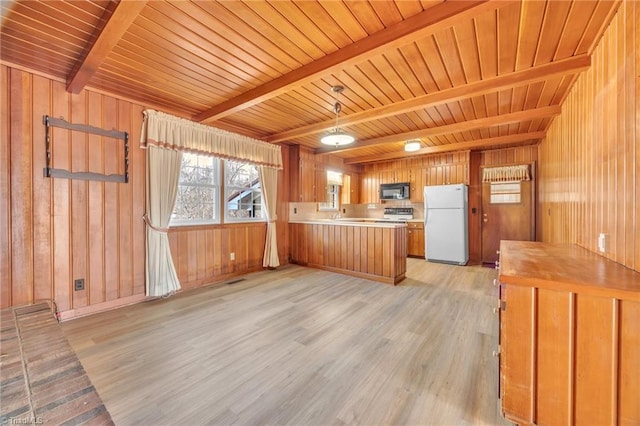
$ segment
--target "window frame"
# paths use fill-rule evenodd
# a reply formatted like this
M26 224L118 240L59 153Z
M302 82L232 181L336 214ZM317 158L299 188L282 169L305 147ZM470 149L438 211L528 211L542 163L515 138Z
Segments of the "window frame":
M519 181L491 182L490 191L489 204L496 205L505 205L522 204L522 182L518 180Z
M266 222L265 212L263 200L262 185L260 178L259 166L251 163L234 160L224 160L221 169L222 169L223 189L223 205L220 207L224 209L224 222L227 223L265 222ZM227 185L227 165L230 163L234 163L257 168L256 169L256 182L259 187L244 187ZM252 196L252 202L254 217L233 217L229 215L230 210L229 207L230 202L229 197L229 189L238 190L239 194L246 192L250 192ZM261 213L262 217L255 217L255 213L258 209L255 207L258 207ZM260 199L259 204L255 202L256 198L255 193L258 193Z
M325 194L326 198L325 201L318 203L318 211L339 211L341 198L340 195L341 190L341 186L336 184L327 184L327 190Z
M222 190L222 170L220 158L211 155L195 153L183 152L183 160L185 155L192 155L199 159L202 158L210 158L213 171L212 177L214 181L211 185L199 183L191 184L187 184L181 183L184 164L184 161L181 165L180 175L178 185L175 204L169 224L170 227L177 227L221 224L220 203L220 194ZM212 210L214 217L210 219L174 219L173 216L178 206L181 186L200 187L210 188L214 191L214 195L213 199L214 205Z

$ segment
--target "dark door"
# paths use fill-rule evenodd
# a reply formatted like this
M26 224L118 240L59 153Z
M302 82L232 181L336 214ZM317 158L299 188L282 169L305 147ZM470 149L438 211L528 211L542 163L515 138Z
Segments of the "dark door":
M531 181L521 181L520 186L520 202L513 203L501 202L492 202L492 188L490 183L483 183L482 198L482 263L488 263L497 262L500 240L511 240L534 241L534 219L533 210L534 200Z

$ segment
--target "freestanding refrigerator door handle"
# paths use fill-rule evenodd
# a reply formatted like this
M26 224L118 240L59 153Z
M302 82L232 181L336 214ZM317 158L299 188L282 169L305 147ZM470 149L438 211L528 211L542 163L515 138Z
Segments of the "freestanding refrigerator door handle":
M428 210L428 200L426 196L426 186L424 190L423 189L424 207L424 222L426 227L427 221L429 208Z

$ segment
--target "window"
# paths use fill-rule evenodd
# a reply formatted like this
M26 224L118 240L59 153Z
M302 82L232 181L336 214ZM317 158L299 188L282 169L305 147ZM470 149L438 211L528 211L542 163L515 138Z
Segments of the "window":
M327 190L324 202L320 202L318 205L318 210L338 210L339 208L340 187L343 183L343 174L338 172L327 170L326 173Z
M170 222L170 226L220 223L221 209L225 208L225 220L232 221L240 221L263 220L261 187L258 166L232 161L224 161L224 206L220 205L221 180L221 160L211 156L183 153L182 162L175 207Z
M515 204L521 202L521 185L520 180L515 182L491 183L490 204Z
M261 187L258 166L234 161L225 161L225 189L226 211L225 218L230 221L238 221L263 220Z
M179 180L175 207L171 218L170 225L198 224L207 223L219 223L219 191L220 183L219 168L220 160L210 156L184 153L182 157L181 171Z
M325 201L318 204L318 209L322 211L329 210L329 211L338 210L339 206L339 186L335 185L327 184L327 190L326 197Z

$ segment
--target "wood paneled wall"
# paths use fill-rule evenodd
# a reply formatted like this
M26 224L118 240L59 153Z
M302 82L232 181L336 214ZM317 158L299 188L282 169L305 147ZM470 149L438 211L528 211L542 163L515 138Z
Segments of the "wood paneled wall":
M189 227L174 228L170 230L169 235L170 246L179 280L183 288L191 288L196 287L243 273L262 269L262 264L266 231L266 224L262 222L253 223L230 224L217 226ZM231 259L232 252L236 259Z
M65 92L65 83L6 66L0 66L0 288L0 307L15 306L43 299L54 299L60 310L70 317L143 300L145 289L145 231L142 218L145 208L145 151L138 146L144 106L87 90L75 95ZM129 132L130 138L130 181L126 184L45 178L45 127L42 120L44 115L63 118L70 122ZM184 288L205 284L261 267L266 225L250 223L208 227L205 232L191 228L181 228L171 232L172 249ZM122 159L114 144L106 143L99 137L55 128L54 154L56 167L112 173ZM278 232L281 263L286 263L288 256L288 204L278 202ZM278 200L288 199L288 169L280 173ZM85 278L85 290L73 291L73 280ZM229 250L236 252L236 261L229 261ZM288 155L283 151L286 168Z
M365 164L362 168L360 192L362 202L377 202L379 198L379 183L400 182L410 182L412 187L419 192L425 185L459 184L458 183L469 184L469 151L463 151L443 154L424 155L403 159ZM415 200L421 201L422 197L420 194Z
M481 153L481 166L496 166L522 164L530 164L536 162L538 157L538 150L537 145L526 145L528 146L523 146L483 151ZM482 173L480 169L478 173Z
M180 227L172 228L169 233L170 246L179 280L184 289L194 288L223 280L249 272L262 269L262 265L267 225L263 222L248 222L206 226ZM278 253L281 265L288 263L290 248L288 219L289 179L290 168L288 148L283 145L282 150L284 170L279 173L278 182L278 201L277 210ZM231 260L231 253L234 253L235 259Z
M53 299L62 312L122 300L129 301L132 296L144 293L144 261L145 255L144 226L141 218L145 207L145 152L137 146L144 107L86 90L75 96L66 92L64 83L11 68L2 65L2 136L0 163L0 266L2 307L19 305L42 299ZM44 115L63 118L67 121L128 132L130 136L130 180L128 184L45 178L43 172L45 165L45 136ZM115 144L106 142L100 137L55 128L54 152L55 167L77 171L91 169L98 172L112 173L122 159ZM85 290L73 291L73 280L85 278Z
M538 239L547 242L576 243L594 252L598 252L598 234L605 233L607 237L606 251L603 255L632 269L640 270L640 226L639 222L640 178L640 133L640 86L637 79L640 71L639 39L640 5L634 1L624 1L593 54L591 68L579 77L563 105L562 114L555 119L546 137L539 147L539 190Z

